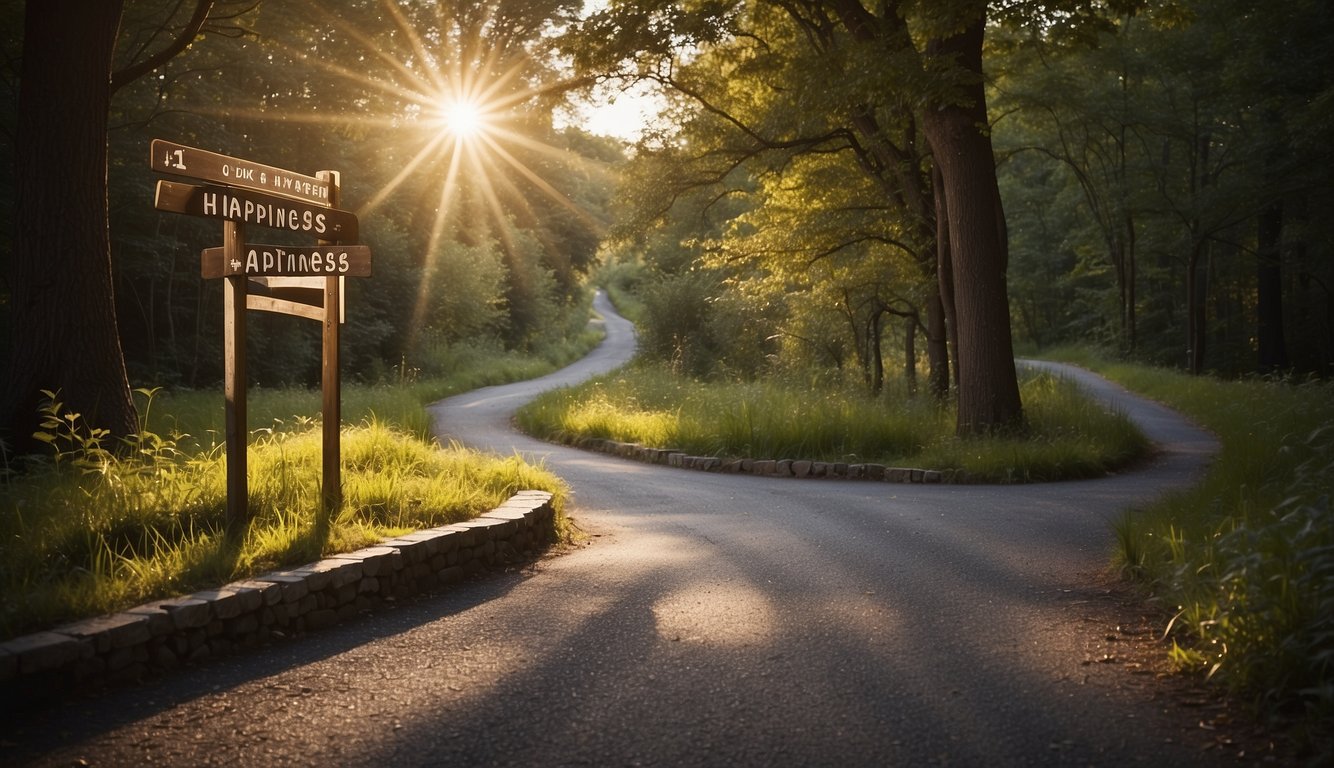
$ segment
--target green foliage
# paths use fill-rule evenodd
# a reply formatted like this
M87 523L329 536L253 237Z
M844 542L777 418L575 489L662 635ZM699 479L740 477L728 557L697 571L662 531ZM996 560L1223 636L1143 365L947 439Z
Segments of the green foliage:
M452 445L443 451L432 442L425 403L482 386L542 375L585 355L602 337L595 325L580 322L582 330L526 356L489 346L456 345L432 350L430 373L400 364L392 381L343 387L344 423L342 440L344 508L329 524L316 523L321 465L320 393L316 390L251 388L247 404L252 427L248 458L253 522L240 549L228 546L222 534L226 506L222 398L220 391L143 389L138 433L121 439L84 425L80 414L69 412L53 393L42 409L38 439L50 446L50 453L11 468L7 454L0 475L0 638L75 617L101 613L141 601L210 586L278 565L307 562L329 552L352 550L400 532L473 516L523 488L548 489L563 498L563 485L554 476L515 457L493 459Z
M585 276L593 264L612 201L613 168L622 158L616 142L553 123L560 102L550 87L563 77L547 54L551 35L579 12L579 3L561 0L441 8L412 2L387 15L381 3L360 1L290 5L220 0L202 38L150 76L118 90L111 108L108 179L118 327L131 381L190 388L213 386L222 376L220 284L199 279L198 251L219 238L218 222L155 212L150 201L155 175L147 166L146 145L157 136L306 173L330 167L343 173L342 206L355 211L374 256L374 277L348 281L342 350L346 380L385 381L401 361L419 369L437 344L487 345L499 339L510 349L541 348L581 315ZM452 161L442 152L423 151L441 136L429 116L446 81L462 71L478 79L470 88L500 100L504 130L491 137L501 152ZM260 386L314 385L319 379L318 326L291 318L255 314L249 337L249 375ZM128 2L115 64L119 68L155 49L163 32L191 11L157 2ZM21 45L22 23L5 27L4 85L13 86ZM0 353L9 344L7 284L0 287ZM8 161L0 166L0 201L12 199ZM292 239L284 232L254 231L253 240L282 243ZM0 157L12 159L12 131L0 131ZM11 231L11 205L0 205L0 234ZM16 91L7 87L0 95L16 108Z
M644 290L644 283L651 278L647 268L639 261L627 260L604 264L595 277L596 282L604 287L608 295L620 314L639 326L643 325L646 308L640 298Z
M1048 8L1008 9L990 36L993 103L1001 116L993 127L1011 242L1010 284L1017 328L1039 345L1071 341L1099 344L1151 363L1239 374L1284 358L1297 370L1327 374L1333 333L1328 314L1334 277L1327 258L1331 222L1308 214L1331 204L1326 175L1332 143L1329 86L1330 48L1313 43L1334 34L1334 14L1327 3L1303 1L1275 6L1247 0L1192 0L1180 3L1144 3L1141 8L1087 6L1051 25ZM1262 329L1285 329L1286 343L1278 349Z
M700 382L659 365L639 365L574 388L548 393L520 411L517 420L522 429L551 440L574 441L583 437L604 438L721 457L867 462L947 470L955 480L990 482L1022 482L1096 476L1141 458L1149 449L1142 435L1120 415L1108 413L1082 395L1074 384L1040 374L1025 379L1024 397L1031 414L1032 433L1025 438L959 439L954 435L952 414L929 401L905 397L900 387L878 399L824 382Z

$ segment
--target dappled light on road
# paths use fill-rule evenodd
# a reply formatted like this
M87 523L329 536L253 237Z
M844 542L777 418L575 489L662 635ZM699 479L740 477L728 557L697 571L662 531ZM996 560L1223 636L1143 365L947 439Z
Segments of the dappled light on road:
M668 641L742 647L767 642L774 632L777 618L767 595L759 590L735 583L714 584L688 581L676 591L657 600L652 609L659 635Z

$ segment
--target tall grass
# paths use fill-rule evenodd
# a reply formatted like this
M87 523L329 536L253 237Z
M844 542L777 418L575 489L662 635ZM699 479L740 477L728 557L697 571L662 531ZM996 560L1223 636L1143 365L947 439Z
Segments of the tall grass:
M1334 388L1327 382L1240 381L1227 382L1136 366L1094 362L1107 376L1185 413L1216 434L1223 449L1200 486L1171 495L1149 507L1130 512L1118 525L1119 561L1124 568L1146 582L1176 614L1169 627L1177 645L1174 658L1185 667L1196 668L1246 694L1270 712L1298 713L1326 727L1334 713L1334 515L1329 506L1334 484Z
M226 501L224 462L220 445L197 453L179 450L176 436L161 436L145 428L118 447L101 431L88 429L53 396L43 414L42 438L52 446L50 461L5 479L0 504L0 637L7 637L75 618L210 586L282 565L306 562L332 552L351 550L406 531L471 518L527 487L551 491L562 505L566 489L557 477L516 457L491 457L454 446L444 449L372 418L343 431L343 507L333 520L320 520L321 436L319 428L263 431L248 447L251 524L239 545L224 536Z
M542 375L582 356L602 338L599 330L591 328L566 341L551 343L536 353L506 353L488 347L458 346L433 352L432 375L401 368L396 382L344 385L342 393L343 424L342 448L344 505L335 520L319 521L321 465L320 394L319 390L252 388L248 393L250 524L243 543L228 542L223 534L226 503L221 392L141 390L141 430L122 443L84 425L79 415L67 412L54 392L43 414L43 435L51 450L45 458L10 472L10 456L0 471L0 639L148 600L211 586L280 565L302 563L332 552L350 550L402 532L473 517L523 488L550 490L561 508L565 485L551 473L514 457L489 457L454 445L442 449L430 440L426 403L469 389Z
M952 412L926 398L868 398L849 389L772 381L744 382L700 382L680 377L663 368L644 363L577 387L548 393L520 411L517 423L529 433L561 441L597 437L716 456L766 458L793 458L922 466L951 471L957 479L1009 482L1091 476L1122 466L1145 454L1147 443L1126 419L1091 403L1072 383L1045 375L1027 375L1022 388L1031 429L1024 438L985 440L955 438Z
M602 332L592 327L564 341L550 343L537 352L523 353L476 345L456 345L435 350L427 362L431 373L405 366L396 367L397 376L391 381L372 383L347 383L342 386L341 408L344 423L357 423L367 420L385 422L422 439L429 438L431 426L425 405L443 398L477 388L537 377L560 368L587 354L602 339ZM224 427L221 391L213 390L155 390L156 403L145 427L156 434L177 434L181 450L207 450L209 446L223 441ZM267 430L272 433L307 430L318 421L321 411L322 395L319 389L251 387L247 393L248 426L252 432Z

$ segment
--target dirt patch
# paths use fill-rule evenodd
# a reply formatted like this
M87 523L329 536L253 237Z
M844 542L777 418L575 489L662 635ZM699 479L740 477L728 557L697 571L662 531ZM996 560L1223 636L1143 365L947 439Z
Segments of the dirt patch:
M1162 635L1171 615L1155 606L1137 587L1112 575L1100 574L1091 579L1088 593L1078 602L1087 631L1083 633L1085 656L1081 663L1087 682L1113 687L1122 694L1157 703L1167 720L1178 725L1181 743L1199 748L1202 764L1280 766L1307 766L1321 763L1310 745L1302 742L1288 723L1266 723L1251 707L1217 683L1206 680L1204 674L1175 670L1170 657L1171 641ZM1323 749L1326 759L1332 754Z

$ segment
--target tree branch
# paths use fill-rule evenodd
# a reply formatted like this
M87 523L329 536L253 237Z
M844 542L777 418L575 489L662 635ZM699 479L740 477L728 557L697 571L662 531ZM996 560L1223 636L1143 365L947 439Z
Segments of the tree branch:
M130 65L112 74L109 88L113 94L129 83L153 71L186 49L199 34L212 8L214 0L196 0L196 5L191 18L175 39L167 46L153 55L139 62Z

